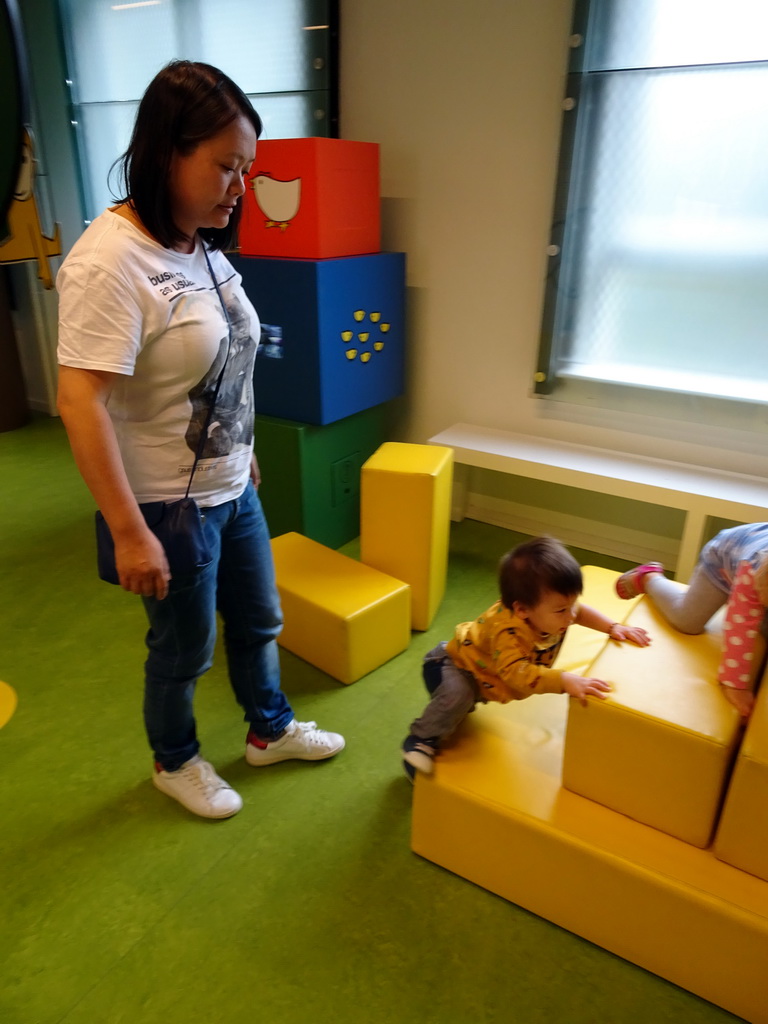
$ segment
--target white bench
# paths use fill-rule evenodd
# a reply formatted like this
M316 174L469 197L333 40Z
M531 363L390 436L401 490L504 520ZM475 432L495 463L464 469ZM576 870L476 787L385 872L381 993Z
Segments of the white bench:
M685 522L676 564L677 580L688 580L704 540L707 516L721 517L741 522L762 521L768 518L768 483L761 478L633 455L618 454L607 450L458 423L430 438L430 443L452 447L456 463L589 490L599 493L636 500L685 511Z

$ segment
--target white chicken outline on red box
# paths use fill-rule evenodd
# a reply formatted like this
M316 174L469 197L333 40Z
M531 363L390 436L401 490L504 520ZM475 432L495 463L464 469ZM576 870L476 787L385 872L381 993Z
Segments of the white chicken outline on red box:
M284 232L299 210L301 199L301 177L287 180L281 180L273 177L267 172L260 172L253 180L252 185L257 204L266 218L265 228L279 227Z

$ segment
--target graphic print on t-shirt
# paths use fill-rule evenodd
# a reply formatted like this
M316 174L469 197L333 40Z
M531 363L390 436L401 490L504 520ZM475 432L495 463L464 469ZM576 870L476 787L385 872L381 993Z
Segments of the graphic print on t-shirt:
M196 453L216 387L216 383L226 359L226 367L209 425L207 439L201 455L203 459L223 457L231 454L236 447L252 445L254 420L253 395L249 372L252 365L254 341L250 333L250 318L236 297L232 296L226 304L231 327L231 348L226 335L220 339L218 353L207 373L188 393L192 408L192 414L185 435L186 442L191 451Z

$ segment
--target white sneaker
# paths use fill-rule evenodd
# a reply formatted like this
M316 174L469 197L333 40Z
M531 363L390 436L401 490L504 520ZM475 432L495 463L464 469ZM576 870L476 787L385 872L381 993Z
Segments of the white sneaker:
M153 777L153 783L158 789L176 800L191 812L203 817L220 819L232 816L242 808L242 799L228 784L217 775L212 766L199 755L195 755L178 769L174 771L157 770Z
M293 720L279 739L268 742L258 739L253 732L249 732L246 745L246 761L253 766L267 765L288 759L319 760L331 757L344 748L345 740L341 735L318 729L315 722L301 723Z

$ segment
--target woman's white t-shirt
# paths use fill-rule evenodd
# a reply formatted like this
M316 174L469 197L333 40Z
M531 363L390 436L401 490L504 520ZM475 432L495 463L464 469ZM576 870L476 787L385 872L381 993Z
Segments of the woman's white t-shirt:
M87 228L67 257L55 282L60 295L58 360L61 365L114 372L118 375L107 405L130 484L138 502L173 499L184 495L205 420L228 348L228 327L199 239L191 255L166 249L117 213L106 211ZM202 505L216 505L240 496L248 481L253 441L253 363L261 331L258 316L242 287L240 276L221 252L208 253L232 325L232 341L208 436L190 493Z

